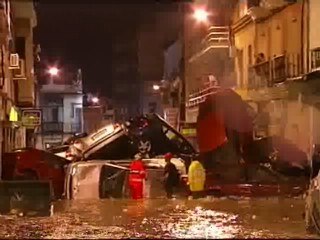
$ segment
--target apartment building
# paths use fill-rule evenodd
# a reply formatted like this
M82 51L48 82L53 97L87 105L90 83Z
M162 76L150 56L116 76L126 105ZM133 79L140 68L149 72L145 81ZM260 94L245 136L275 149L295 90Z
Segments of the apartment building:
M32 1L0 1L0 50L1 54L0 58L1 62L0 75L0 139L0 156L4 152L10 151L15 148L23 147L32 144L34 129L28 129L20 117L22 108L27 108L34 107L35 101L35 93L34 89L35 83L34 64L35 50L33 40L33 28L37 25L37 20L34 5Z
M319 84L316 80L319 76L317 72L319 65L319 30L315 22L320 11L319 1L293 1L277 0L251 1L239 1L234 13L232 31L234 39L232 46L236 52L235 61L237 76L237 91L245 99L250 102L259 114L257 121L257 131L262 135L278 135L290 140L310 156L312 151L313 144L320 144L320 130L318 123L320 119L319 106Z
M232 87L236 85L234 71L233 62L230 56L230 27L235 1L209 0L198 0L186 6L185 11L184 28L184 32L183 36L184 40L183 54L184 58L184 71L186 107L186 123L195 123L198 115L198 106L200 102L204 100L204 95L212 93L219 86L225 86ZM194 13L199 9L205 11L208 15L206 19L198 19Z
M37 132L37 138L36 147L40 149L46 149L56 145L60 145L67 139L77 133L83 133L83 102L82 79L81 70L69 65L64 65L55 76L49 75L46 71L42 73L41 77L39 93L39 107L42 111L42 123Z

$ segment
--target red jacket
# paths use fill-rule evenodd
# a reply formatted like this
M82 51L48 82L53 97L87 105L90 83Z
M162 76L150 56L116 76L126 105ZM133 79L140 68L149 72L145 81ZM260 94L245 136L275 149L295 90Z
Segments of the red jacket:
M146 173L144 165L142 161L140 160L134 160L130 165L130 170L129 181L130 185L132 183L143 183L143 181L146 177Z

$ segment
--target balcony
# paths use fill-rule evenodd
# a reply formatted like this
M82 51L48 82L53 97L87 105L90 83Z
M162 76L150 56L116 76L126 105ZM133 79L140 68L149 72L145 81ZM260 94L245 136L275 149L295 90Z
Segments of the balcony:
M52 133L60 134L64 133L71 134L78 133L82 133L83 129L82 128L82 124L80 123L72 123L54 122L43 122L41 127L42 131L42 133L49 133L54 134Z
M320 67L320 48L316 48L316 49L311 50L311 70L319 69Z
M42 126L42 133L63 133L63 124L64 126L63 122L43 122L41 128Z
M213 86L195 91L189 95L189 98L187 104L186 102L186 107L191 108L196 106L201 103L205 101L206 97L211 95L217 92L219 88L220 87L214 86Z
M270 61L265 61L252 66L250 66L248 71L249 71L248 85L248 89L256 89L266 87L269 85L270 75Z
M302 67L301 58L299 54L288 54L284 55L280 55L272 58L270 60L264 61L253 66L249 67L248 71L249 73L248 85L248 89L258 89L264 87L271 87L275 84L281 83L289 79L299 77L302 73Z
M227 26L210 26L208 30L208 34L206 36L201 42L196 50L196 52L189 60L189 62L192 62L200 57L209 51L213 50L222 49L228 52L231 45L230 38L230 33L231 29Z
M15 18L24 19L29 19L30 22L32 27L35 27L37 24L37 18L35 10L33 1L12 1L12 7L14 14Z

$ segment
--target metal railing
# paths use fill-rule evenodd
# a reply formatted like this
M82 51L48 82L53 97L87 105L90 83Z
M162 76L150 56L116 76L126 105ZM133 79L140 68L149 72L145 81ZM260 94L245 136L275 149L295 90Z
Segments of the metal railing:
M288 79L297 77L301 75L303 70L302 65L301 58L300 54L286 54L282 55L276 56L270 59L254 65L249 67L248 72L249 72L248 85L248 89L257 89L263 87L271 87L275 84L284 82Z
M248 71L249 75L248 80L248 89L257 89L263 87L265 87L269 85L270 74L270 61L266 61L262 62L253 66L250 66Z
M186 107L192 107L196 106L202 102L204 102L207 96L209 96L217 92L219 88L219 87L214 86L206 88L197 90L197 91L192 92L194 93L189 94L189 99L187 103L186 102Z
M63 122L43 122L41 126L42 132L47 133L56 133L63 132L64 129L63 128L64 125Z
M210 26L207 34L201 42L196 48L194 54L190 57L189 62L192 62L200 57L204 54L213 49L222 49L229 50L230 46L231 46L230 35L230 27L228 26Z
M320 48L315 49L311 50L310 54L311 62L311 70L312 70L320 68Z
M83 129L82 128L82 124L80 123L72 123L54 122L43 122L41 126L42 133L81 133Z

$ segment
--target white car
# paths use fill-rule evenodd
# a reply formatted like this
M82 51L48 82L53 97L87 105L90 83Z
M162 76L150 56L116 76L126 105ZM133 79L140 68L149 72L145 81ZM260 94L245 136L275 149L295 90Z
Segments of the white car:
M130 196L128 185L129 166L132 161L124 160L111 161L105 160L92 160L88 161L82 161L69 164L66 174L65 185L65 198L70 199L96 199L113 197L111 198L126 198ZM145 182L144 197L147 198L156 198L165 196L165 193L162 180L164 171L165 162L163 158L156 158L152 159L142 159L146 166L147 178ZM180 159L172 159L172 163L175 164L182 176L186 173L184 162Z

